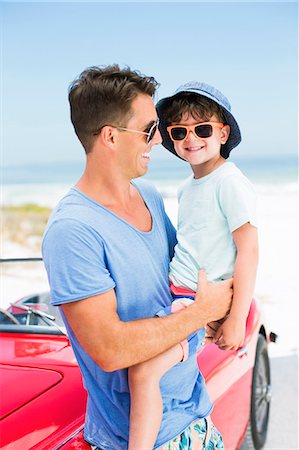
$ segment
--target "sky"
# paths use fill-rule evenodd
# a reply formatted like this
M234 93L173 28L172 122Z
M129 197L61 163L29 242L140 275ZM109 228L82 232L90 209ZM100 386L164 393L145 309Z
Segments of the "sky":
M17 2L5 1L0 4L1 24L1 89L2 97L1 120L1 158L3 166L80 161L84 160L84 152L76 138L70 121L67 94L69 85L86 67L116 63L155 77L160 84L156 100L172 94L180 84L193 80L204 81L215 86L227 96L232 105L232 111L239 123L243 135L242 152L244 156L283 156L297 153L298 129L298 2L111 2L107 3L99 2Z

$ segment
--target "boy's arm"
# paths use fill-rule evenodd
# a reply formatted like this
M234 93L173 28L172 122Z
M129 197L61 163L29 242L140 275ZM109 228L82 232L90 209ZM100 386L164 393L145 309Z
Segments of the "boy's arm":
M231 307L230 316L236 320L240 319L246 321L254 291L258 261L258 239L257 228L249 223L248 222L233 232L233 237L237 250L237 254L234 272L234 292L232 308Z
M257 228L247 222L233 232L233 237L237 250L237 254L234 272L234 292L232 305L229 316L224 323L218 330L215 336L214 340L221 349L228 350L235 350L243 345L245 334L246 321L252 299L255 284L258 260L258 241Z

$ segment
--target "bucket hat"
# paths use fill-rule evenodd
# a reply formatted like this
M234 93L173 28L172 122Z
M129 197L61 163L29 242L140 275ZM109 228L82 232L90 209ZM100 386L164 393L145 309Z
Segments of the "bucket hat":
M173 142L170 138L166 128L169 124L166 123L163 118L165 112L177 95L183 92L189 92L204 96L216 102L221 108L226 122L230 127L230 134L226 143L222 145L220 153L223 158L227 159L232 149L236 147L241 141L241 133L237 122L231 112L231 106L227 98L217 89L203 82L192 81L182 85L175 91L174 95L160 100L156 106L157 111L160 121L159 130L162 137L162 145L168 150L180 158L175 151Z

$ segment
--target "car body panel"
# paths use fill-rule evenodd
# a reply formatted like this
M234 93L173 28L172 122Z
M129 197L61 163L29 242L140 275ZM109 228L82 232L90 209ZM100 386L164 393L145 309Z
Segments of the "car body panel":
M8 333L0 333L1 345L0 374L4 373L9 366L10 373L21 372L17 381L23 384L14 390L14 378L10 386L4 386L7 391L1 399L3 403L2 409L8 413L0 423L1 431L0 446L1 450L36 449L55 449L58 442L62 442L81 428L84 422L86 401L86 392L83 387L81 374L68 340L66 336L49 336ZM20 405L17 409L12 406ZM21 397L17 398L21 391ZM26 377L22 380L24 373Z
M236 449L241 442L245 434L248 422L250 411L251 381L252 377L252 369L254 365L256 343L260 325L260 318L255 301L253 301L251 306L246 324L246 334L243 347L237 351L225 351L221 350L214 344L205 347L198 356L198 365L206 381L211 400L214 404L214 409L212 413L212 420L221 433L223 437L225 448L232 449Z
M1 391L0 414L0 419L2 419L28 403L61 381L62 375L58 372L38 368L24 367L16 365L12 366L4 364L0 366ZM31 382L34 378L34 383Z

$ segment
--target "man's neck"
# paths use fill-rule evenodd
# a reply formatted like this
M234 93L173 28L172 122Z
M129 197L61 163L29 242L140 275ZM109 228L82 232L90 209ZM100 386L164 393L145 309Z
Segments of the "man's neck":
M98 164L94 161L90 161L87 159L85 170L75 186L77 188L82 192L100 204L108 208L114 205L123 206L130 204L132 195L131 194L131 180L127 178L122 174L118 173L115 166L100 161Z
M115 179L111 178L110 180L98 178L96 180L90 177L84 173L80 179L74 186L86 195L102 205L108 208L118 205L119 206L123 205L124 206L130 204L131 200L131 186L130 182L125 183L121 183L121 180L117 184Z
M87 170L85 171L81 178L75 186L78 189L86 195L118 216L131 225L144 232L149 232L152 228L152 220L151 215L141 195L134 185L131 184L130 180L123 180L115 178L115 176L103 176L91 177Z

